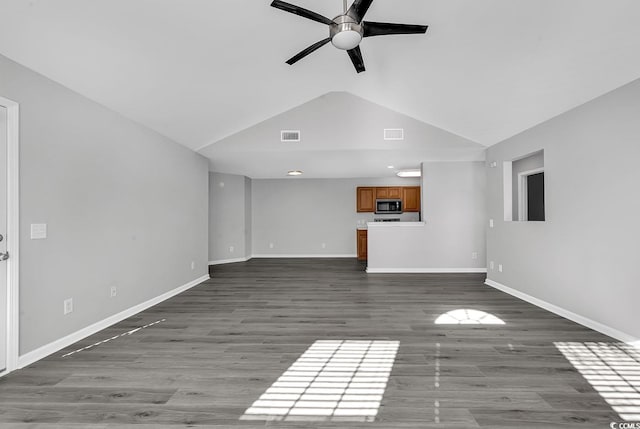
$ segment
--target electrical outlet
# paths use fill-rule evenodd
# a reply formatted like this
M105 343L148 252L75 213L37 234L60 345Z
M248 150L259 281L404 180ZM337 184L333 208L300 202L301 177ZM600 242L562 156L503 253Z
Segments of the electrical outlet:
M475 260L478 259L478 253L476 252L472 252L471 257L471 258Z
M195 268L195 262L193 261L191 261L191 269L194 270Z
M115 286L111 286L110 291L110 297L116 297L117 295L117 287Z
M503 272L503 268L502 264L499 264L498 266L498 270L499 272Z
M234 246L229 246L229 253L233 253L234 251Z
M495 269L495 265L494 261L490 261L490 269L493 270Z
M275 243L269 243L269 248L272 249L275 247L274 244Z
M321 246L324 250L326 247L326 243L322 243Z
M71 298L64 300L64 303L63 314L66 315L72 312L73 312L73 299Z
M491 219L489 221L489 227L492 228L494 227L494 221L495 220Z

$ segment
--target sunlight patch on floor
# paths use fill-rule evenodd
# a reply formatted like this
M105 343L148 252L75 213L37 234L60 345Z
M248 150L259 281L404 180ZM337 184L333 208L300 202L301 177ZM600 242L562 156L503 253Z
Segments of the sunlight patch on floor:
M456 309L443 314L436 319L435 324L471 324L494 325L503 325L506 323L499 318L489 313L483 311L472 309Z
M590 342L554 342L556 347L593 387L621 418L627 421L640 421L640 350L634 346L622 343Z
M377 415L395 359L399 345L398 341L319 340L309 347L265 393L246 410L240 420L315 421L373 422Z

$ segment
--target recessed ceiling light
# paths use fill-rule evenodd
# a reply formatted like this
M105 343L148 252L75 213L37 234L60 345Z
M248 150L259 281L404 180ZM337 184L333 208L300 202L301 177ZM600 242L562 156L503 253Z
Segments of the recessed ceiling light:
M390 165L386 167L389 169L393 169L395 167L392 165Z
M299 176L303 174L303 172L299 170L291 170L293 171L288 171L287 175L292 176Z
M421 171L418 169L411 169L409 170L401 170L396 173L398 177L421 177Z

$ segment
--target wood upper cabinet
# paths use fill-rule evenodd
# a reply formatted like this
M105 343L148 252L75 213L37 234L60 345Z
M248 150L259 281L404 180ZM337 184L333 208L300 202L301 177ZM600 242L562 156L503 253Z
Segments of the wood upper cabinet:
M376 188L372 187L357 187L357 212L375 212Z
M420 186L415 186L413 187L403 187L402 192L403 212L419 212L421 207L420 200Z
M402 187L375 187L376 199L402 199Z
M411 187L357 187L357 212L375 212L375 203L376 199L398 199L402 201L404 212L419 212L421 207L420 202L420 186L413 186Z
M368 232L367 230L357 230L357 260L367 260Z

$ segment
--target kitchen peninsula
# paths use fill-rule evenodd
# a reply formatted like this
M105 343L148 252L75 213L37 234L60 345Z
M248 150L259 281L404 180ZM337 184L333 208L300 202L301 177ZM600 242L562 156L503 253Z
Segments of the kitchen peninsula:
M372 186L368 187L356 187L356 209L358 213L375 213L375 218L359 219L356 233L357 247L357 256L359 260L367 260L369 247L368 232L369 225L383 225L394 224L395 226L420 223L421 200L420 195L420 186Z
M485 235L494 231L484 229L489 224L485 208L485 194L484 189L487 172L485 162L423 162L420 192L420 213L403 213L399 215L382 215L372 214L369 220L360 226L367 228L367 273L469 273L486 272ZM399 221L385 222L373 222L377 217L392 218L400 218ZM414 215L413 219L406 219L410 215ZM495 262L496 272L499 261ZM510 227L518 227L515 222Z

